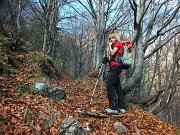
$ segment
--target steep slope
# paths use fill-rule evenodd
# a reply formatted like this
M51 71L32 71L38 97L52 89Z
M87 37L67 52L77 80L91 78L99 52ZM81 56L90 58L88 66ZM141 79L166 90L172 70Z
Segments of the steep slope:
M138 129L142 135L174 135L177 131L177 135L179 133L177 127L174 127L167 123L160 120L154 116L143 110L137 106L133 107L123 114L119 113L119 117L110 116L107 118L98 118L91 116L84 116L76 111L78 110L91 112L97 114L103 114L103 109L108 107L108 103L105 88L105 84L98 83L97 87L97 91L92 99L92 102L90 106L90 101L92 94L97 78L92 74L79 79L80 80L74 80L65 75L61 73L62 77L60 80L50 79L49 82L62 88L66 91L66 99L59 101L55 101L39 95L33 95L28 92L28 86L32 83L30 80L32 71L35 70L32 61L26 59L26 53L22 52L14 52L14 57L21 59L21 61L17 61L13 64L8 64L6 68L9 69L11 68L15 71L11 73L9 72L1 71L0 78L0 134L11 134L15 135L20 134L27 134L58 135L58 131L62 120L69 116L72 116L84 126L86 122L90 122L92 126L91 130L86 134L91 135L117 135L113 128L113 124L116 122L120 122L127 127L127 135L136 135ZM102 85L102 89L101 100L100 99L100 91ZM1 63L1 67L2 65L5 63Z

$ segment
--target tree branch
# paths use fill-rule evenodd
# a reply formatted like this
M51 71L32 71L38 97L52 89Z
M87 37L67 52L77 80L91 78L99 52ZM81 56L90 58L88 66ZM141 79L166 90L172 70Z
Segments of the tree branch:
M165 22L162 28L157 31L157 33L158 33L164 29L174 18L177 12L179 11L180 7L180 3L179 3L176 8L175 8L173 13L172 13L170 17L169 15L169 17Z
M169 39L165 40L167 41L162 44L158 46L152 51L150 51L152 52L147 55L143 57L145 58L143 59L146 59L153 55L153 54L165 45L173 38L174 38L174 36L180 33L180 30L177 30L176 32L169 37L167 38ZM150 43L148 45L153 43L155 40L155 39ZM164 32L160 34L162 34L162 35L166 32Z
M130 114L116 115L100 114L94 113L86 111L77 110L73 110L78 113L79 113L85 117L91 116L89 117L103 118L107 118L111 116L117 118L125 117L129 117L130 115Z

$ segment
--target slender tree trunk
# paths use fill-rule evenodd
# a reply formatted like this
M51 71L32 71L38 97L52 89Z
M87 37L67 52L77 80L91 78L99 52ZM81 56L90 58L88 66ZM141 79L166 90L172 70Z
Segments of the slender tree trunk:
M96 57L94 62L95 62L94 68L95 66L96 70L100 64L99 62L102 62L103 53L104 49L103 51L104 35L105 26L104 19L104 0L98 0L97 3L97 8L98 6L97 12L98 10L97 17L97 25L96 29L97 27L96 32L96 44L94 52L94 54L95 52L94 57Z
M52 51L54 45L55 29L57 20L56 20L58 13L57 9L58 5L58 1L56 0L48 0L46 4L48 5L46 6L48 7L44 8L45 20L46 20L44 28L44 38L43 47L42 51L47 54L49 55L53 52Z
M17 44L20 43L20 39L21 29L20 21L21 11L21 0L18 0L17 14L16 23L17 29L17 33L16 42Z

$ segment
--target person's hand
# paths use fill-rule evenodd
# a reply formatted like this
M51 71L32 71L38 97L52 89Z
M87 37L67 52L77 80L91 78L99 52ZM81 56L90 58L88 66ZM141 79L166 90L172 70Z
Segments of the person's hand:
M109 47L111 47L112 43L111 39L109 42Z

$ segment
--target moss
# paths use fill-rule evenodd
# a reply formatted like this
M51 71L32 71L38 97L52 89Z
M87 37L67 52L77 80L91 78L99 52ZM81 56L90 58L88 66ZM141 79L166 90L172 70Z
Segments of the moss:
M39 64L43 63L47 63L48 61L52 63L53 63L53 61L51 57L43 53L39 52L31 52L27 54L27 58L33 60L34 62L38 62Z
M130 110L136 105L130 102L128 102L127 105L127 110Z
M11 44L12 43L8 40L10 39L2 36L0 36L0 72L9 73L13 73L14 71L14 70L11 65L14 64L15 64L16 60L16 58L13 52L11 52L9 48L10 48Z
M36 64L37 62L37 67L38 65L41 69L42 73L49 77L53 78L57 80L60 78L61 78L61 76L57 69L55 67L53 61L51 57L43 53L39 52L31 52L27 54L27 58L33 60Z
M0 47L0 72L9 73L13 73L14 71L14 70L10 65L12 62L13 64L15 60L12 56L11 58L12 55L4 53Z

